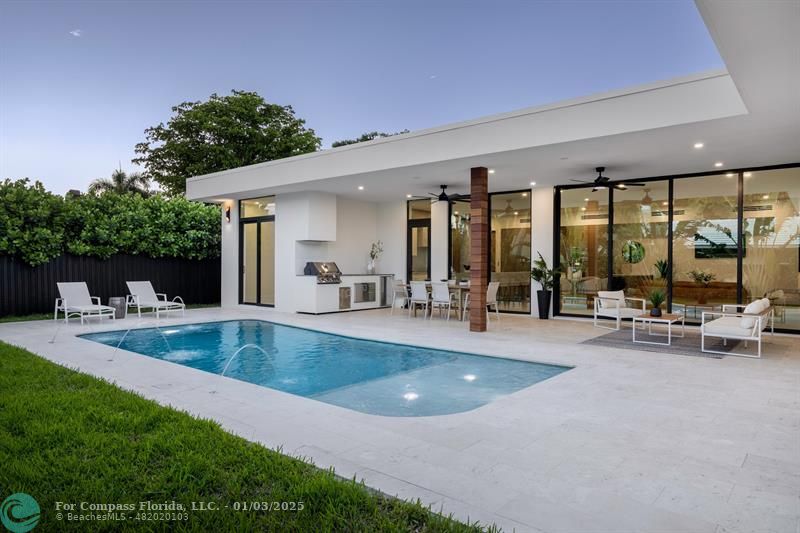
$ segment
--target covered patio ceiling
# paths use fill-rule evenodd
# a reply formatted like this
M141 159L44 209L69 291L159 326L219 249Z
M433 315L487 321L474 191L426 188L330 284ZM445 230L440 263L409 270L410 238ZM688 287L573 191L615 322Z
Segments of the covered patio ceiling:
M800 26L800 5L790 2L757 3L702 0L697 5L729 70L706 73L484 118L188 179L187 196L192 199L214 201L313 190L373 201L405 200L408 196L438 192L440 184L448 184L448 192L468 193L470 167L484 166L493 170L489 182L490 192L521 189L572 183L571 179L593 180L595 166L606 166L606 174L614 180L704 172L798 162L800 155L800 45L795 29ZM698 141L705 145L701 150L693 147Z

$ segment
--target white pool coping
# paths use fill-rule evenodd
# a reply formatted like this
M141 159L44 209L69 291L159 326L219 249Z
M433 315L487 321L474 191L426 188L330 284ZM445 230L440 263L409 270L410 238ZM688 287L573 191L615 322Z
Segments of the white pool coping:
M541 321L527 317L504 315L485 334L470 333L462 322L417 319L384 310L320 316L292 315L261 308L241 307L233 309L201 309L159 320L160 326L248 318L263 319L356 337L563 365L575 368L469 412L443 416L406 418L369 415L122 350L75 337L84 333L155 325L153 318L64 326L47 321L0 324L0 340L21 346L52 361L106 379L156 401L220 423L228 431L286 453L310 458L320 467L334 467L339 475L357 478L386 493L422 502L459 518L495 523L508 531L587 532L679 532L800 531L800 360L797 337L769 337L762 360L729 357L714 359L577 345L581 341L605 332L583 321L561 320Z

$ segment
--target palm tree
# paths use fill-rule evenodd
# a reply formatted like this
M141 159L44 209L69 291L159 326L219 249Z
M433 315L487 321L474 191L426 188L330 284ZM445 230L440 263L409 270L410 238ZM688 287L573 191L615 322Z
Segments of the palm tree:
M132 173L129 175L120 169L112 172L111 178L99 178L95 180L89 185L88 192L94 194L100 194L106 192L112 192L117 194L134 193L146 196L150 195L149 186L149 179L139 173Z

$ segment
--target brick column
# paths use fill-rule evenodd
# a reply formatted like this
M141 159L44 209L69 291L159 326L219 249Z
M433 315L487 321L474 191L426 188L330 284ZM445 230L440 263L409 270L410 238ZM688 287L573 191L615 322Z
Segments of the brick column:
M487 331L486 297L489 275L490 216L489 211L488 184L488 169L484 167L476 167L471 169L471 184L470 229L471 233L470 268L470 331L481 332Z

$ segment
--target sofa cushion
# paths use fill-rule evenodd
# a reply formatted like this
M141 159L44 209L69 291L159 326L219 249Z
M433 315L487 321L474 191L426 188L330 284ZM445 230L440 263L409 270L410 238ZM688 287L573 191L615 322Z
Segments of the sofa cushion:
M614 309L618 307L625 307L625 299L624 291L620 290L618 291L598 291L598 297L601 298L600 303L600 308L605 309ZM607 298L612 299L612 298L618 301L618 304L610 300L606 300Z
M736 317L721 317L704 324L703 327L703 333L719 336L724 336L747 337L751 336L752 330L752 326L748 327L742 327L741 322L743 321Z
M760 300L755 300L746 306L743 311L746 314L756 315L760 313L764 310L763 306L763 302ZM751 328L755 325L756 321L755 317L746 316L741 318L740 324L742 328Z

